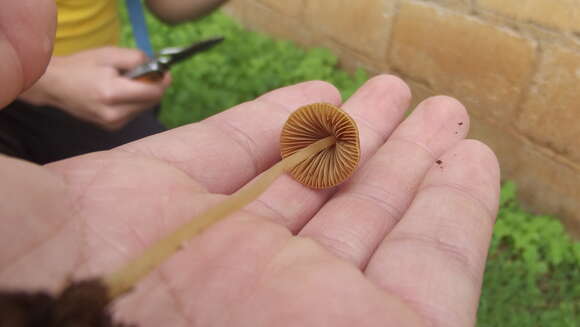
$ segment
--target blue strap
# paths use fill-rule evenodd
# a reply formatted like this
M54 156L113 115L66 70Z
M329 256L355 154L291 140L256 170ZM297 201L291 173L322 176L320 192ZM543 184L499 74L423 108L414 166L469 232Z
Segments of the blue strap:
M140 0L126 0L126 3L130 20L132 27L133 32L138 48L145 52L149 57L153 58L153 51L149 37L142 4Z

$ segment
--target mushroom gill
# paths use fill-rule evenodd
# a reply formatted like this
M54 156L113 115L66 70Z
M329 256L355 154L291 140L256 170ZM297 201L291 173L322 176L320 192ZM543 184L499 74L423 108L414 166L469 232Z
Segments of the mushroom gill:
M360 150L358 130L355 121L338 107L327 103L316 103L301 107L291 114L282 130L280 145L281 156L285 158L313 143L328 136L335 136L335 145L326 148L304 160L288 171L296 180L309 187L318 189L332 187L346 180L356 169L360 156Z

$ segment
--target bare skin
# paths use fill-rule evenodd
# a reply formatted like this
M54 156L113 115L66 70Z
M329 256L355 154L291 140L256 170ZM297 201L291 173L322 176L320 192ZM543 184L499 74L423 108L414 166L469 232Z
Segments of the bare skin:
M160 102L165 91L171 81L170 75L166 74L161 82L151 83L146 83L129 79L122 75L122 71L128 71L148 60L146 55L139 50L114 47L104 47L83 51L69 56L53 57L48 67L47 71L33 87L19 97L20 99L38 106L52 106L60 109L81 120L93 123L107 130L115 130L124 126L143 110L150 109Z
M51 54L56 26L56 8L53 0L41 0L37 2L27 1L9 1L2 3L0 14L0 75L2 83L0 89L0 108L4 107L18 95L33 84L45 70Z
M317 191L308 189L284 175L256 202L192 241L117 305L119 317L148 326L232 326L302 325L363 326L473 326L485 257L497 206L498 174L497 161L489 149L477 141L462 140L467 131L468 117L460 103L441 96L424 101L414 113L401 123L410 96L407 87L399 80L388 75L373 78L342 106L353 115L360 128L364 162L352 180L335 190ZM205 121L142 140L108 152L96 153L39 167L3 157L0 180L4 180L1 197L13 205L1 207L4 224L0 256L2 286L41 287L59 288L72 273L77 278L110 272L170 230L244 184L278 159L277 135L288 113L302 104L324 101L339 104L338 94L329 84L310 82L274 91L252 102L248 102ZM442 159L443 168L434 161Z
M473 326L479 296L484 262L498 203L499 175L496 157L483 143L464 139L470 122L464 109L457 101L443 96L425 100L406 120L402 117L410 96L407 86L394 76L379 76L371 80L341 107L351 114L360 127L363 163L351 180L336 189L321 191L308 189L284 175L255 203L197 237L137 287L134 292L114 305L120 318L150 326ZM309 82L277 90L197 124L190 125L108 151L65 160L44 167L0 156L0 268L0 287L59 289L67 280L111 272L144 249L150 243L241 186L279 159L277 140L281 126L290 112L303 104L323 101L339 105L338 92L323 82ZM12 14L28 8L47 13L54 9L53 0L22 0L4 8ZM11 66L1 72L3 79L29 86L42 72L42 66L27 74ZM47 53L30 47L31 51L12 56L22 66L47 59ZM0 43L0 55L5 57L8 50L25 48L32 37ZM36 20L45 29L53 25L53 16L47 15ZM8 102L15 93L0 93L0 101ZM1 24L0 35L6 35L5 24Z

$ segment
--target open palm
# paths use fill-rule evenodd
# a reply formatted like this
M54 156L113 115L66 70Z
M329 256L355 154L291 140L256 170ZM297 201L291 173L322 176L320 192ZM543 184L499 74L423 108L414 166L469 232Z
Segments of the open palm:
M426 100L407 118L403 120L411 95L402 81L390 76L377 76L368 82L341 107L355 119L361 132L362 160L357 172L347 183L330 190L311 190L283 175L256 201L194 239L114 306L119 319L148 326L473 326L487 250L496 212L500 176L494 153L477 141L464 140L470 124L464 108L452 98L437 97ZM91 154L39 167L19 161L0 175L6 186L0 193L6 204L0 211L5 220L0 239L0 286L58 289L66 280L109 273L142 252L146 246L233 192L279 160L278 141L280 130L290 112L302 105L316 102L341 103L337 90L324 82L310 82L280 89L208 119L105 152Z

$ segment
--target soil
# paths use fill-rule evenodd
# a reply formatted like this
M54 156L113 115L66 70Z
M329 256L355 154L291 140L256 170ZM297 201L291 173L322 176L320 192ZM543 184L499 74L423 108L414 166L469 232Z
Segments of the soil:
M0 326L7 327L130 327L135 325L120 324L113 322L108 306L109 302L107 295L107 289L99 278L71 283L58 297L45 292L15 291L0 291Z

